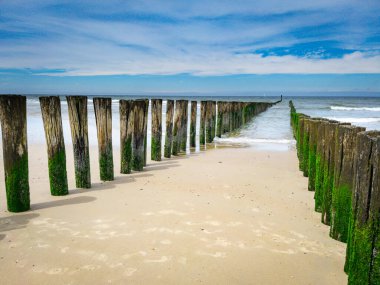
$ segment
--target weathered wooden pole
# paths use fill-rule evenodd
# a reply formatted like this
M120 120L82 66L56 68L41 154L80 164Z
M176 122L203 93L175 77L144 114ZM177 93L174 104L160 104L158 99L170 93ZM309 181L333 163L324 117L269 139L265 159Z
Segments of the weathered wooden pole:
M145 149L144 151L145 141L145 123L144 125L145 120L146 100L135 100L134 103L134 107L133 109L134 115L132 143L132 157L133 155L132 164L132 169L138 171L142 171L144 166L144 155Z
M151 103L152 128L151 141L151 159L155 161L161 161L161 151L162 129L162 99L153 99L152 98Z
M200 128L200 145L205 145L206 140L205 137L205 126L206 122L207 106L207 101L201 101L201 105Z
M97 130L98 146L99 156L100 178L103 181L110 181L114 180L113 152L112 143L112 98L93 98L94 110L96 122Z
M186 152L187 144L187 136L188 118L188 101L186 100L182 100L182 109L183 111L181 119L181 130L180 135L181 137L180 150Z
M134 107L133 101L129 100L120 100L119 103L120 127L120 152L121 160L120 173L127 174L131 173L133 156L132 155L132 147L133 125L134 112L133 111Z
M223 102L219 102L221 101L217 102L217 115L216 132L216 137L218 137L220 138L222 134L222 129L223 111Z
M357 139L355 157L356 157L354 169L354 190L349 229L349 236L347 248L346 263L346 270L348 274L348 284L380 284L380 172L380 132L361 132L357 135Z
M173 135L173 127L174 107L174 101L172 100L167 100L166 109L167 107L166 114L166 132L164 150L164 157L166 158L170 158L171 156L172 145Z
M336 130L335 149L334 184L332 190L331 219L330 236L343 242L347 242L349 218L351 209L353 188L354 166L354 154L356 147L356 138L358 133L363 131L366 129L360 127L345 125L339 125Z
M213 118L213 110L212 112L213 102L211 101L207 101L206 108L206 122L205 126L206 134L206 143L212 143L213 139L213 131L212 126Z
M144 102L145 100L144 118L144 123L143 121L144 127L144 160L143 165L146 166L147 164L147 142L148 134L147 129L148 121L149 103L149 99L145 99Z
M303 144L302 154L303 160L303 175L304 177L308 177L309 159L309 151L310 147L309 146L310 134L311 118L305 118L304 121L304 125Z
M181 131L182 125L183 109L183 105L181 100L176 100L175 109L175 116L173 128L173 132L172 151L172 155L176 155L180 152L181 142Z
M191 109L190 134L190 147L195 148L196 146L196 127L197 109L197 101L191 101Z
M212 107L211 114L211 131L212 139L213 141L216 136L216 105L216 101L212 101L211 104L211 109Z
M309 144L308 165L308 190L310 191L314 191L315 189L315 182L316 162L316 154L318 137L318 133L317 128L318 128L319 120L315 118L314 118L310 121L309 130Z
M20 212L30 210L29 178L28 167L27 125L26 110L26 97L13 95L2 95L0 98L0 114L2 130L3 156L7 205L8 211L13 212Z
M68 195L68 186L66 166L66 157L64 140L62 123L60 98L57 96L52 96L50 97L41 97L39 98L45 133L46 143L47 143L48 163L50 187L50 191L53 196Z
M88 127L87 104L87 96L67 96L66 99L67 99L69 116L71 131L73 146L74 155L75 173L76 187L81 188L91 188L90 163L89 151L88 136Z

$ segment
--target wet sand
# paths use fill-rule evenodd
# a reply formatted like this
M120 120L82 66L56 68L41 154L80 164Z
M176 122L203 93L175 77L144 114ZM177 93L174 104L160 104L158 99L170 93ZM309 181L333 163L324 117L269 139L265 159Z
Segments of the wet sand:
M313 210L313 193L307 191L307 181L298 170L298 164L295 151L280 151L256 150L252 148L222 148L157 162L151 162L143 172L126 175L116 174L116 181L104 183L99 181L96 148L91 151L93 189L75 190L72 155L72 150L67 148L70 195L63 197L50 197L45 146L32 145L29 152L32 211L12 215L6 211L3 166L0 166L0 274L1 284L346 284L347 278L343 271L345 248L344 244L329 238L329 228L320 222L320 215ZM115 170L119 171L119 155L115 149Z

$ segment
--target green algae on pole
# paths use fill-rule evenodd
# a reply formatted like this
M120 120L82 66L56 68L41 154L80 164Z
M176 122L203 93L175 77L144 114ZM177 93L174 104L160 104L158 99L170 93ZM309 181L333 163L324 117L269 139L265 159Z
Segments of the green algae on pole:
M216 133L216 137L221 138L222 132L222 126L223 108L223 102L219 102L221 101L217 102L217 112Z
M29 177L28 168L28 157L27 134L26 101L26 96L8 95L2 95L0 98L0 114L2 130L3 157L5 180L5 185L8 211L13 212L22 212L30 209Z
M119 103L120 127L120 154L121 158L120 173L127 174L131 173L132 169L132 158L133 160L132 151L132 147L133 125L133 101L127 100L120 100Z
M174 106L174 100L167 100L166 109L166 132L164 150L164 157L166 158L170 158L171 156L172 145L173 137L173 126Z
M133 106L133 125L132 148L132 169L138 171L142 171L144 166L144 149L145 141L144 143L145 137L145 126L144 122L145 120L146 100L135 100Z
M380 191L380 136L379 132L361 132L357 135L357 139L355 155L356 157L354 179L354 191L352 203L352 209L350 217L348 246L347 244L346 264L345 269L348 274L348 284L380 284Z
M211 110L211 129L212 141L216 136L216 106L217 106L215 101L212 101L211 104L212 109Z
M205 137L205 126L206 122L207 106L207 101L201 101L201 108L200 113L201 111L200 118L200 145L205 145L206 140Z
M197 109L197 101L191 101L191 107L190 126L190 147L195 148L196 146L196 127Z
M346 125L339 125L336 130L335 151L335 159L334 182L332 193L331 216L330 236L333 238L343 242L347 242L348 234L348 227L352 201L354 169L354 154L356 146L356 138L358 133L364 131L366 128Z
M88 128L87 105L87 96L67 96L68 109L71 131L73 146L74 155L75 173L76 187L81 188L91 188L90 163L89 151L88 136Z
M317 147L318 135L317 128L318 130L318 125L320 122L318 119L314 118L310 121L309 130L309 143L308 164L308 190L310 191L314 191L315 189L315 182L316 162L316 153Z
M113 152L112 145L112 98L93 98L94 110L96 122L98 143L100 178L103 181L110 181L114 180Z
M162 129L162 99L152 99L151 102L151 113L152 121L151 142L151 160L157 161L161 161L161 151Z
M213 106L213 102L211 101L207 101L206 108L206 120L205 127L206 143L212 143L213 139L213 131L212 127L213 123L213 112L212 110Z
M60 98L57 96L52 96L50 97L41 97L39 98L44 127L47 146L50 189L51 195L56 196L68 195L68 186L66 166L66 157L64 140L62 123Z
M304 121L304 125L303 144L302 154L303 160L303 175L304 177L308 177L309 159L309 151L310 147L309 145L310 135L310 131L311 119L309 118L305 118Z

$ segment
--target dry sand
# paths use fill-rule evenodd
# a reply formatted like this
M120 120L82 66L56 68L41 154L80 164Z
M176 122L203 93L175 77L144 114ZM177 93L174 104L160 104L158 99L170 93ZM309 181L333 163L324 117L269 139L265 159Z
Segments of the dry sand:
M1 187L0 202L0 284L9 284L244 284L346 284L347 280L343 270L345 245L328 237L328 227L320 223L320 215L313 211L313 193L307 191L307 181L298 170L295 151L277 152L260 151L249 148L228 148L212 150L150 164L143 172L127 175L117 175L114 182L100 183L98 176L96 149L91 152L93 188L88 190L75 190L72 157L72 150L68 149L68 168L70 195L63 197L51 197L49 191L45 146L30 146L29 158L32 211L13 215L6 210L3 170L0 166ZM119 169L119 156L115 150L115 169Z

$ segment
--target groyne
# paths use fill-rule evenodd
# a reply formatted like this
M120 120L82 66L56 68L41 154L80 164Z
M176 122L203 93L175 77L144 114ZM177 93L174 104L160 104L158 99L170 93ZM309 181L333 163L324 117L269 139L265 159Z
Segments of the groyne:
M152 117L151 160L160 161L163 157L167 158L185 153L187 148L188 124L190 125L190 134L189 147L194 148L196 144L196 123L198 102L185 100L167 100L166 119L166 130L164 142L164 154L161 153L162 135L162 99L123 100L119 101L120 131L120 173L128 174L134 171L143 171L147 161L147 141L148 109L150 104ZM2 129L3 151L7 207L10 212L22 212L30 209L27 133L27 101L25 96L15 95L0 95L0 117ZM282 100L275 102L239 102L201 101L199 145L203 146L213 142L214 138L235 130L247 123L255 116ZM62 127L61 98L57 96L44 96L39 98L47 146L48 164L48 171L51 195L60 196L69 194L66 166L66 152ZM77 188L91 188L90 163L90 150L88 140L88 96L66 96L74 154L75 178ZM112 140L112 98L93 97L93 102L96 124L98 144L100 177L102 181L114 181L114 164Z
M314 191L315 211L321 212L321 222L330 226L330 237L347 243L346 260L344 269L348 275L348 284L380 284L380 148L380 132L374 131L367 131L363 128L346 123L320 118L313 118L297 111L292 101L289 101L292 130L297 143L297 153L299 161L299 167L305 177L308 177L308 190Z

